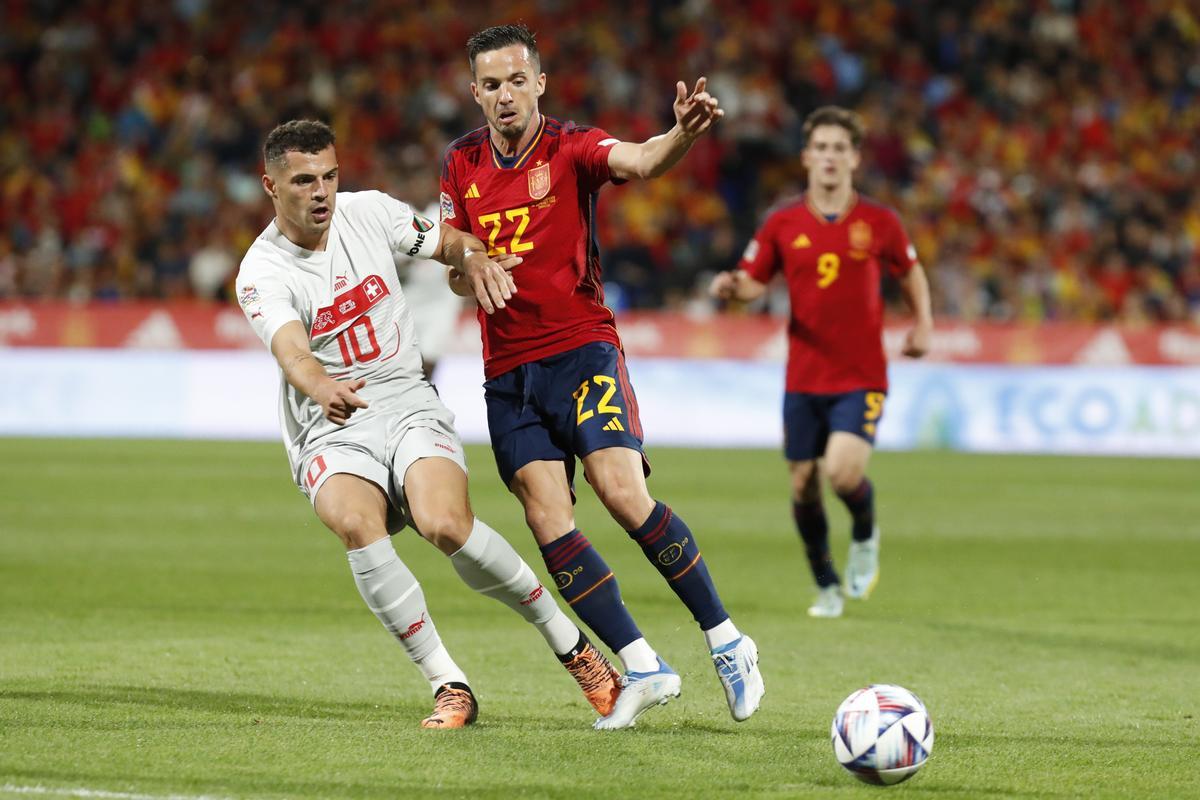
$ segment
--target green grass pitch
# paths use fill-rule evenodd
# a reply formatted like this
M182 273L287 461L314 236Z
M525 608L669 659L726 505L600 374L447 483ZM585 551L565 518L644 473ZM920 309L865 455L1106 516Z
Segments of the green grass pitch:
M468 592L439 553L410 533L400 534L396 548L421 579L442 636L473 682L482 703L479 724L462 732L426 732L416 726L431 704L427 686L358 597L340 548L290 483L278 443L20 440L0 439L0 796L193 798L598 797L875 797L881 792L916 798L1200 797L1196 693L1200 683L1200 468L1195 461L978 456L934 452L877 454L872 465L884 538L882 580L869 602L849 604L842 620L808 620L812 586L790 518L784 465L776 452L652 449L651 489L691 524L734 620L758 640L768 692L760 712L746 723L734 723L690 615L583 487L578 522L614 567L627 604L650 640L684 677L682 698L643 717L636 730L606 734L591 731L592 713L537 634L501 605ZM926 700L938 732L933 758L912 781L887 790L861 785L835 763L828 737L831 716L844 695L869 682L898 682ZM500 487L487 449L471 448L473 501L478 515L506 534L541 575L545 572L514 500ZM844 560L848 521L836 499L828 499L839 567Z

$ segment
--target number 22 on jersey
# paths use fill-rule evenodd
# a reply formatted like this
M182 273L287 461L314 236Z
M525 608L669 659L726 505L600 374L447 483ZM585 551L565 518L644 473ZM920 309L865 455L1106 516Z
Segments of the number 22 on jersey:
M534 243L520 241L530 221L530 210L527 206L508 210L503 213L503 219L515 224L515 229L508 241L508 245L498 245L497 240L500 235L502 227L510 227L503 224L501 211L477 217L478 224L487 231L488 250L487 255L492 256L508 253L514 254L534 249Z

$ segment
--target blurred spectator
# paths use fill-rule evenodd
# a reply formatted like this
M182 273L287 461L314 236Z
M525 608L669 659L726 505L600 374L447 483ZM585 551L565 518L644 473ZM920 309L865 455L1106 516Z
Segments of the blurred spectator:
M117 301L136 298L228 299L228 275L269 214L258 183L260 139L278 121L301 114L326 118L339 132L344 187L380 186L402 196L410 174L436 164L449 139L481 122L468 90L464 40L475 28L521 18L539 33L544 61L559 65L542 106L555 117L590 120L625 138L645 138L670 121L670 85L705 74L729 115L680 169L659 181L606 190L599 207L599 240L613 307L695 307L705 273L731 265L768 207L799 190L799 123L812 107L833 102L858 108L871 126L859 186L899 208L932 275L936 313L965 319L1200 320L1200 10L1185 0L984 0L980 2L659 0L630 7L532 2L423 3L178 0L168 3L11 0L0 22L0 297Z

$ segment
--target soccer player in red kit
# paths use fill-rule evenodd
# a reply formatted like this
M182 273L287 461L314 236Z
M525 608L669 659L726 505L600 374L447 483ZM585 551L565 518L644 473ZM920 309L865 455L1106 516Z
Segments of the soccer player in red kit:
M815 617L839 617L844 609L840 581L830 555L827 520L821 499L819 458L833 489L848 509L853 520L844 594L864 600L878 580L879 529L875 522L874 489L865 474L888 388L882 333L881 270L897 278L916 320L903 345L903 354L917 358L927 353L933 328L928 283L913 247L894 210L856 193L851 178L859 162L863 128L857 113L831 105L817 109L805 120L803 162L808 172L808 190L801 198L773 210L751 241L736 269L716 275L709 290L718 299L752 300L762 295L771 276L781 271L788 284L791 313L784 407L785 449L791 476L794 515L819 592L808 613Z
M756 710L764 690L754 641L739 632L721 603L692 532L677 514L649 494L640 420L612 313L604 304L594 227L596 194L606 182L657 177L675 164L722 113L700 77L691 95L681 81L676 88L674 128L643 143L622 142L602 130L548 117L537 106L546 86L534 35L522 25L505 25L478 32L466 43L473 76L471 91L488 124L450 144L443 162L441 212L443 222L478 235L492 253L516 254L524 260L512 273L517 291L494 313L481 313L487 410L492 447L502 479L523 505L527 521L562 597L623 663L625 672L613 711L596 721L596 729L627 728L645 711L680 694L680 678L647 643L623 603L611 570L574 522L572 486L576 457L583 462L586 478L612 516L638 544L693 615L704 635L734 718L743 721ZM463 295L470 290L452 269L450 286Z

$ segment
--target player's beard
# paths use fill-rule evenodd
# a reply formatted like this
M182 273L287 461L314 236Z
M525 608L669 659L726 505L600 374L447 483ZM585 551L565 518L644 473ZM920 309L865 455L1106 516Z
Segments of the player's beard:
M500 120L499 114L497 114L492 126L506 139L513 140L520 139L526 131L532 118L532 112L523 115L518 111L516 115L511 122L505 123Z

